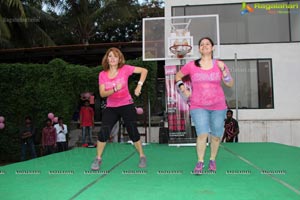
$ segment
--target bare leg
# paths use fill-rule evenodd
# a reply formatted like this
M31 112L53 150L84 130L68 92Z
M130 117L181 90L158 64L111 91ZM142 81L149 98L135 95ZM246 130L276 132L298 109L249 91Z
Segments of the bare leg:
M210 160L215 160L217 155L220 143L220 138L218 137L214 137L216 136L211 135L211 151Z
M97 144L97 157L99 160L102 156L102 154L106 145L106 142L100 142L98 139Z
M141 140L140 140L136 142L134 142L134 145L138 152L140 157L145 157L142 146Z
M102 162L102 154L106 145L106 142L100 142L98 139L97 144L97 159L96 157L91 166L92 171L93 170L99 170L100 168L100 166Z
M139 154L140 159L139 161L139 165L137 165L141 168L145 168L147 164L146 163L146 158L143 151L141 140L140 140L136 142L134 142L135 147L137 150Z
M97 158L101 158L102 156L102 154L106 145L106 142L103 142L97 141ZM138 141L134 143L135 147L136 148L138 152L140 157L145 157L142 146L140 139L139 141Z
M207 133L203 134L202 134L198 136L197 135L196 151L197 149L198 162L204 162L204 157L206 148L206 144L208 135Z

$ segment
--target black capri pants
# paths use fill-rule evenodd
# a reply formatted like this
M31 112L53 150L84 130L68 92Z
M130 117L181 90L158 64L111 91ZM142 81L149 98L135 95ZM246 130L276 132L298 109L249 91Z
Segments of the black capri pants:
M109 138L112 129L116 122L121 118L123 119L124 123L125 126L130 139L134 142L136 142L140 140L140 135L137 128L137 117L136 110L134 104L130 104L128 105L117 107L107 107L103 110L102 115L102 124L101 129L98 135L98 140L101 142L106 142Z

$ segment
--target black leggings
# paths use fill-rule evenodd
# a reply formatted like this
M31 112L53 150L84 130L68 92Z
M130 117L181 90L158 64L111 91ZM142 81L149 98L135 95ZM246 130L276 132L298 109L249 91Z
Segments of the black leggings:
M137 128L137 122L136 124L137 119L136 108L135 110L134 104L129 104L131 105L127 105L118 107L108 107L103 110L102 115L102 124L101 129L98 135L98 140L101 142L106 142L109 138L112 129L116 122L121 118L123 119L124 123L125 126L130 139L134 142L136 142L140 140L140 135Z

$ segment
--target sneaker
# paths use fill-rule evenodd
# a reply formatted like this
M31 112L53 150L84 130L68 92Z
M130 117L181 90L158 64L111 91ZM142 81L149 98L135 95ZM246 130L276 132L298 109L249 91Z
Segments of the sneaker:
M202 162L197 162L197 163L194 169L194 174L202 174L203 166L204 168L204 163Z
M146 166L146 157L140 157L139 166L141 168L145 168Z
M91 170L95 170L96 171L100 169L100 166L102 162L102 159L95 158L95 159L92 164L91 166Z
M210 160L209 165L209 170L212 171L216 171L216 164L215 160Z
M82 144L82 147L88 147L88 145L89 144L86 143Z

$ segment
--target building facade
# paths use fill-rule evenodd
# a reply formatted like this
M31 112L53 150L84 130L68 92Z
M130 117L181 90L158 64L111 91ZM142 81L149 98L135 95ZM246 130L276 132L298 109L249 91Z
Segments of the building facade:
M237 82L237 88L225 89L228 106L235 112L234 116L238 118L240 129L239 142L273 142L296 146L300 146L300 98L298 77L300 73L300 1L246 1L246 2L234 0L203 0L199 1L193 0L165 0L165 17L195 15L200 15L219 14L220 40L220 59L224 61L230 69ZM179 64L167 60L165 65ZM201 37L194 36L196 44ZM236 109L236 101L238 104L238 109ZM237 62L235 62L235 54L237 58ZM237 63L236 67L233 66Z

